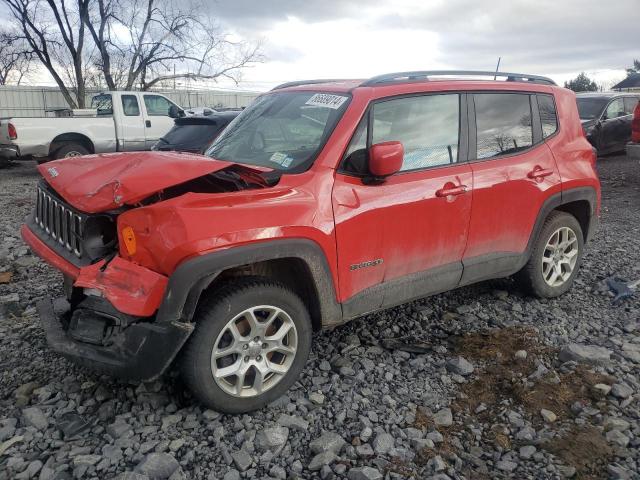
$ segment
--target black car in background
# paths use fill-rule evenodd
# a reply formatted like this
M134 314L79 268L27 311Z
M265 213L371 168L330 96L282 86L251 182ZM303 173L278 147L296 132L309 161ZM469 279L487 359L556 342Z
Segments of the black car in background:
M238 109L212 113L206 116L187 116L176 119L174 127L157 142L152 148L152 150L161 151L178 151L194 153L202 153L224 129L242 110Z
M595 92L591 93L577 93L577 103L580 117L585 134L593 146L597 149L599 154L604 154L623 151L631 138L631 124L634 110L640 99L640 93L606 92Z

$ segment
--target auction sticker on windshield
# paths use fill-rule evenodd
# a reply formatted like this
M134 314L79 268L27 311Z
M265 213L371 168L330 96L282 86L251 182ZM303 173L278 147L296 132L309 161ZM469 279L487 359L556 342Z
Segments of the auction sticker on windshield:
M344 96L337 95L331 94L317 93L312 96L305 104L306 105L331 108L332 109L337 109L346 101L348 97Z

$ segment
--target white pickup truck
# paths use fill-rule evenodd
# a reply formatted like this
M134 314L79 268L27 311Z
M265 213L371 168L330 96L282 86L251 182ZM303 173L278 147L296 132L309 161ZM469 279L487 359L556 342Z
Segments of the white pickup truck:
M182 109L163 95L149 92L114 91L97 94L93 97L90 109L68 111L68 116L49 118L0 118L0 159L34 158L40 162L67 157L95 153L122 151L149 150L157 140L172 128L176 117L184 115Z

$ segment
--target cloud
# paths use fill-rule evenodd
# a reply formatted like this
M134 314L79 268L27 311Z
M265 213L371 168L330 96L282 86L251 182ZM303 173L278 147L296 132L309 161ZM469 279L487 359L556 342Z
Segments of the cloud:
M540 0L533 2L529 0L482 2L470 0L449 0L445 2L430 2L420 9L403 9L391 16L380 15L375 22L382 27L428 29L439 35L439 60L457 68L494 68L498 56L502 56L503 65L506 70L531 70L535 72L560 72L595 69L622 69L638 55L637 42L632 40L639 37L640 11L638 0L616 0L614 9L610 3L597 0Z

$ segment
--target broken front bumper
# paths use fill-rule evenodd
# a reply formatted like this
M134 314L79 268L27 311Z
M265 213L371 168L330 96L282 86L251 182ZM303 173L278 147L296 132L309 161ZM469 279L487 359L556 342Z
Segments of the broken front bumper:
M92 299L92 308L82 307L73 312L69 311L69 304L63 299L56 300L46 299L37 304L39 316L46 334L47 342L53 350L60 353L77 364L122 378L143 381L152 381L161 375L171 363L193 330L193 325L179 322L141 322L131 323L118 315L111 305L103 299Z

